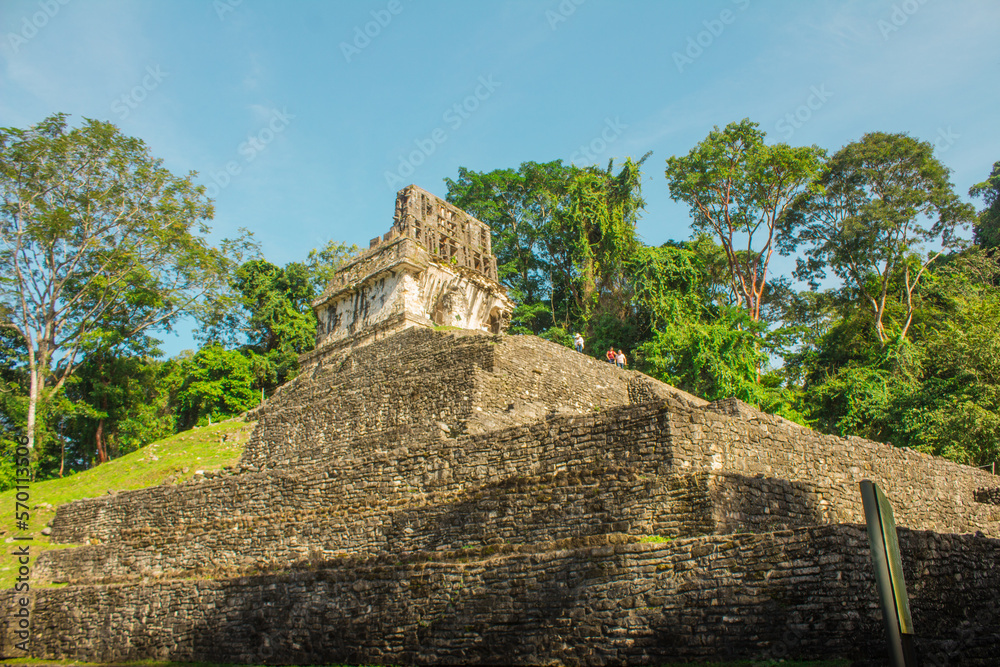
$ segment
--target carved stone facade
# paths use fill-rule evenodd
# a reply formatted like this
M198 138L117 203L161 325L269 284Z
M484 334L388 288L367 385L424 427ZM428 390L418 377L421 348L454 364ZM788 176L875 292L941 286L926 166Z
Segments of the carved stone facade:
M497 280L497 263L491 251L490 226L413 184L398 192L393 226L386 234L371 241L369 249L355 257L338 272L325 291L313 304L318 320L317 349L346 344L360 345L413 326L448 326L497 334L505 331L514 306Z

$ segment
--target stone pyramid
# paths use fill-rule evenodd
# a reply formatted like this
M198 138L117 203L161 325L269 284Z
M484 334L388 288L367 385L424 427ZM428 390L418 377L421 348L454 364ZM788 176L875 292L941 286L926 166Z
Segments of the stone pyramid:
M157 487L72 503L58 509L51 540L79 546L45 552L34 566L30 650L33 657L90 661L158 660L282 664L659 664L670 660L821 658L885 659L884 635L870 559L858 482L875 480L894 503L918 649L929 664L995 664L1000 630L993 608L1000 583L1000 491L996 476L946 460L865 440L822 435L731 399L711 404L634 371L623 370L539 338L498 334L509 319L510 302L495 281L495 261L479 222L413 186L400 193L394 229L359 257L314 305L322 320L318 349L302 358L302 372L256 412L257 425L238 467L181 485ZM3 655L15 656L15 620L9 611L0 621ZM3 601L13 611L17 596L8 590Z
M731 400L709 404L633 371L622 370L538 338L412 328L362 347L316 356L302 374L264 406L239 468L200 481L75 502L58 510L52 540L86 546L46 552L36 567L37 577L69 586L36 590L32 610L33 656L98 661L156 659L268 663L655 664L671 659L877 657L885 651L857 482L875 479L894 501L919 650L970 664L992 664L1000 634L991 611L1000 582L996 477L941 459L868 441L824 436Z

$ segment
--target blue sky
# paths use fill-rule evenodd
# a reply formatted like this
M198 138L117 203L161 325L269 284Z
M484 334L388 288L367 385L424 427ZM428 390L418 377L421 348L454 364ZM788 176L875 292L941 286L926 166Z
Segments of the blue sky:
M364 246L391 226L395 190L412 182L442 196L460 166L482 171L557 159L584 165L654 152L646 164L643 191L648 203L638 230L648 244L689 237L688 210L670 200L663 173L665 158L686 153L714 127L747 117L761 124L770 140L825 147L831 152L871 131L904 132L934 143L960 194L984 179L1000 156L1000 96L995 77L1000 68L1000 4L993 0L817 1L714 0L705 2L604 0L472 1L388 0L365 1L169 0L123 2L90 0L3 0L0 6L0 126L26 127L55 112L105 120L144 140L175 174L195 170L217 202L212 234L226 237L242 226L254 232L266 258L279 265L298 260L330 239ZM187 335L166 334L163 349L170 354L193 345Z

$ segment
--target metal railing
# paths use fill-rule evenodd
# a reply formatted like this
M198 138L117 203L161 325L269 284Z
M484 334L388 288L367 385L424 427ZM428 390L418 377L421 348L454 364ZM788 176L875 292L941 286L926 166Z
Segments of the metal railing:
M993 462L993 463L977 466L977 468L984 469L990 469L991 473L995 475L996 473L996 462Z

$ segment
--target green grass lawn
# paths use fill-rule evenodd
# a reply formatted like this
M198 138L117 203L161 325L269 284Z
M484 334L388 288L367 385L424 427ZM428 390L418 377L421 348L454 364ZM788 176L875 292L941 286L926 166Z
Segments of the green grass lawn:
M29 533L34 537L31 541L19 541L17 545L29 545L32 561L44 550L74 546L52 544L41 532L53 518L57 507L75 500L102 496L108 493L149 487L165 483L179 484L191 479L200 471L211 471L237 463L254 425L239 421L230 421L206 427L192 429L153 443L139 450L86 471L60 478L30 484L28 505L30 509ZM0 537L13 544L12 534L26 534L14 529L15 489L0 494L0 507L5 518L0 524ZM16 576L16 564L12 557L0 558L0 589L13 588Z

